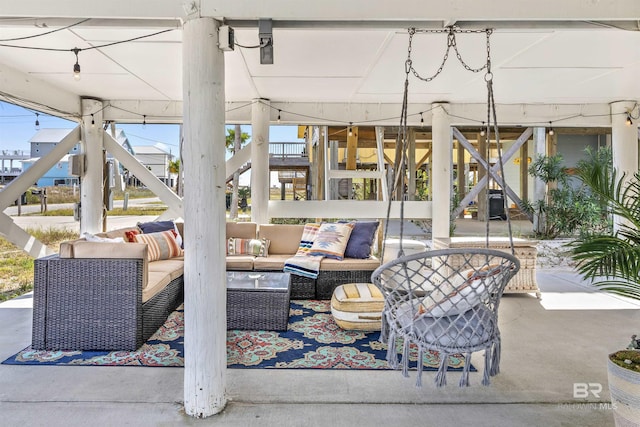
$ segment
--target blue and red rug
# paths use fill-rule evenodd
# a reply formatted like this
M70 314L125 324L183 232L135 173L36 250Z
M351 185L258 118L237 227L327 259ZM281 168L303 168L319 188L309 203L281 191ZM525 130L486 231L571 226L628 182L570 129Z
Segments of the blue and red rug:
M332 320L329 301L299 300L291 302L288 330L280 332L270 331L227 331L227 355L229 368L259 368L263 369L284 368L328 369L389 369L386 360L386 345L379 342L379 332L345 331ZM141 348L134 352L122 351L107 352L83 351L38 351L28 348L5 360L2 364L39 365L132 366L183 367L184 314L182 308L172 313L165 323ZM426 370L437 370L440 362L437 352L429 352L424 355L423 362ZM464 364L463 357L450 356L449 370L461 370ZM417 360L417 351L410 352L410 360Z

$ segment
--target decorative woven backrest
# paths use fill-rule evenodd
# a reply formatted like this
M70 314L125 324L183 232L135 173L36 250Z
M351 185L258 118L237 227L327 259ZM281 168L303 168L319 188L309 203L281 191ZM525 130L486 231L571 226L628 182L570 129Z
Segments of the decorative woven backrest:
M497 332L497 309L504 289L509 280L519 270L519 261L511 254L489 249L445 249L425 252L401 257L383 265L372 274L372 280L385 296L384 316L388 327L405 337L423 342L426 348L451 352L466 352L481 349Z

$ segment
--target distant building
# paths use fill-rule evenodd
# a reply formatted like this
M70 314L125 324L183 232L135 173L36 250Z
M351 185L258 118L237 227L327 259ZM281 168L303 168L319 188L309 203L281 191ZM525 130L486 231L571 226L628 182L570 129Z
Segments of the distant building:
M71 133L72 129L41 129L33 136L29 142L30 144L30 155L32 159L43 157L50 153L56 145ZM79 154L81 150L79 141L68 154Z
M133 146L134 155L138 160L141 163L145 166L159 179L169 186L172 186L169 171L169 165L172 155L169 153L156 146Z

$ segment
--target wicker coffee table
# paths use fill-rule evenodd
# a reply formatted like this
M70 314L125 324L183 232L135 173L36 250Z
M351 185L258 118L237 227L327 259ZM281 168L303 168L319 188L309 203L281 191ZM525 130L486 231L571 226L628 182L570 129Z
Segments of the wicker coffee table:
M290 273L262 272L245 272L227 271L227 329L254 330L287 330L289 314L290 288Z

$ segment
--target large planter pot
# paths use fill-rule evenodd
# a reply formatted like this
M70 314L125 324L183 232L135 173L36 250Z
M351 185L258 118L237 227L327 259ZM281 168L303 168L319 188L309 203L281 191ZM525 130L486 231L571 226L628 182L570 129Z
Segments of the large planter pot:
M619 427L623 427L640 426L640 373L618 366L608 358L608 379L613 411L614 415L615 425Z

